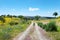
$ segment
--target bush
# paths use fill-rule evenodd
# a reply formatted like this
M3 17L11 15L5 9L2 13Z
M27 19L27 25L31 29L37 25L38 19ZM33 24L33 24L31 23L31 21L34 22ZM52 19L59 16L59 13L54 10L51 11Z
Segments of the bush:
M37 24L41 27L43 27L43 23L42 24L41 22Z
M17 23L19 22L15 22L15 25L19 24Z
M13 25L17 25L19 23L17 22L11 22L8 24Z
M19 23L24 24L28 21L23 20Z
M40 23L38 23L38 25L47 31L57 31L57 26L55 21L52 21L46 24Z
M11 22L8 24L13 25L14 25L14 22Z
M44 24L43 26L43 30L44 28L46 31L47 24Z
M2 17L0 17L0 22L1 20L4 24L5 23L5 19Z
M57 27L56 22L52 21L48 23L47 26L46 31L57 31Z

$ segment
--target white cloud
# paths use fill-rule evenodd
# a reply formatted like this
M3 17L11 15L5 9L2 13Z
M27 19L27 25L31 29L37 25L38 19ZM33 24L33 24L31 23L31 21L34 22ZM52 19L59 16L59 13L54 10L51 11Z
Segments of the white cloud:
M31 8L30 6L29 11L38 11L40 9L38 8Z

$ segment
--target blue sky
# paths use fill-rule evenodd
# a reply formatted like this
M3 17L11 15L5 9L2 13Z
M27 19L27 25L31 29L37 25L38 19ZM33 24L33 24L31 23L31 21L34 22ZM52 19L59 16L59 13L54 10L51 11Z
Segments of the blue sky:
M39 15L42 16L54 16L52 15L54 12L58 12L59 16L60 14L60 0L0 0L0 15L5 15L9 14L12 15L18 15L31 16Z

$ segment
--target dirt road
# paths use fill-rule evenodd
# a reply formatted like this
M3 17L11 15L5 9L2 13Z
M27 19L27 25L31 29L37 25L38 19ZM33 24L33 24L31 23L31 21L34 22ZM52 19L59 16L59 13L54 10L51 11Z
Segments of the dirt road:
M20 35L20 34L15 38L12 40L53 40L51 39L46 35L46 31L41 28L37 25L37 23L32 22L30 26Z

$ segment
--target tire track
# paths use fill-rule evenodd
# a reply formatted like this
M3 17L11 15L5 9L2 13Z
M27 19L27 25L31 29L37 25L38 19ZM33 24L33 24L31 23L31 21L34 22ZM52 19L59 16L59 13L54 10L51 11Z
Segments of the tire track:
M19 36L13 39L14 40L52 40L46 35L46 31L42 29L42 28L37 25L37 23L32 22L30 26L25 30L27 31L25 31Z

